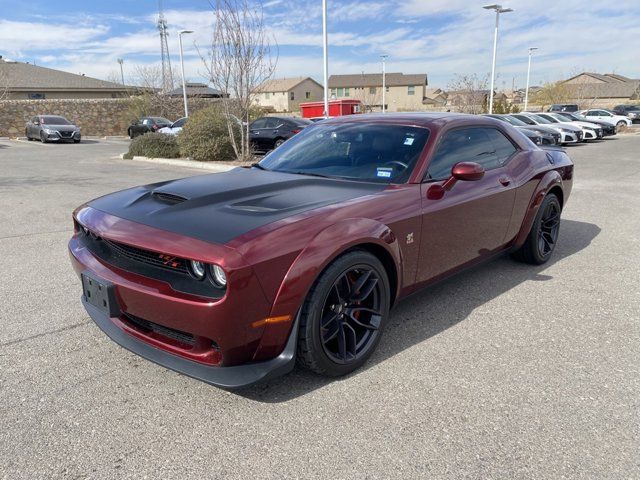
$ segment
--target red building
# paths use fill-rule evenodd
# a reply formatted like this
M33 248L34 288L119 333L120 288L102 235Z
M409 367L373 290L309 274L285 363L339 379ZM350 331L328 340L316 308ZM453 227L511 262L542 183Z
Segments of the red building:
M331 117L355 114L361 113L361 103L359 100L351 99L341 99L337 100L333 100L329 102L329 116ZM301 117L305 118L322 117L324 112L324 102L306 102L300 104Z

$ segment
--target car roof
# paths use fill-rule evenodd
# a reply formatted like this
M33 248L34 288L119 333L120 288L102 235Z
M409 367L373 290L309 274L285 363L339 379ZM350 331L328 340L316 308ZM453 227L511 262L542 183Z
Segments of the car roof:
M467 114L448 112L407 112L397 113L374 113L350 115L335 117L331 117L323 121L323 124L334 123L361 122L384 123L412 124L426 127L448 121L457 120L471 123L476 122L490 124L493 120L487 117Z

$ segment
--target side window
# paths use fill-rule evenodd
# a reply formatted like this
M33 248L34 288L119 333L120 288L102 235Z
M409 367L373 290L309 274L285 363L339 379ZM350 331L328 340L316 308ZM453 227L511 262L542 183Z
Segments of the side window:
M186 122L186 119L181 119L179 120L173 124L173 128L182 127L183 127Z
M265 128L266 123L267 119L263 118L262 118L255 121L251 124L251 128L254 129L260 129Z
M427 174L427 178L433 180L444 180L449 178L452 168L456 163L463 162L475 162L480 164L486 169L496 168L500 163L496 154L496 149L487 133L491 129L477 128L468 128L451 131L446 133L430 163Z
M148 118L144 119L142 123L145 125L150 126L153 124L152 120Z
M500 131L496 129L485 129L495 149L495 155L500 165L504 165L517 150L510 140Z
M270 117L272 118L266 118L265 126L262 128L273 129L279 127L282 123L283 122L279 119Z

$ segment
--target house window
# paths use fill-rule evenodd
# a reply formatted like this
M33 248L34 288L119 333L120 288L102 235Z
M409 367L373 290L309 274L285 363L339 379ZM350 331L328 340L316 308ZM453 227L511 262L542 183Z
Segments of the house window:
M344 95L344 88L340 87L341 88L337 88L337 97L343 97Z
M389 86L385 86L385 90L388 94L389 91L390 86L389 88Z
M375 95L376 93L376 87L370 87L369 89L369 93Z
M311 95L311 92L307 92L309 91L305 92L305 97L306 99L310 99Z
M337 95L335 87L334 89L333 87L330 91L331 96L335 96Z
M407 95L415 95L415 86L411 85L407 87Z
M270 99L271 95L271 93L270 92L266 92L265 95L265 99Z
M346 87L344 89L344 95L345 97L349 97L350 94L349 89L350 88Z
M295 95L293 91L291 91L290 94L290 99L291 101L295 100Z

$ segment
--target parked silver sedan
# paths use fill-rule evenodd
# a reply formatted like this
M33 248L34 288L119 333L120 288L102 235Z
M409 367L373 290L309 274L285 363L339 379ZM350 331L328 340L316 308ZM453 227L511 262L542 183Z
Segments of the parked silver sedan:
M39 139L42 143L46 143L50 141L56 142L69 141L76 143L80 143L81 139L81 133L80 128L62 116L46 115L39 115L31 118L26 124L25 133L27 140Z

